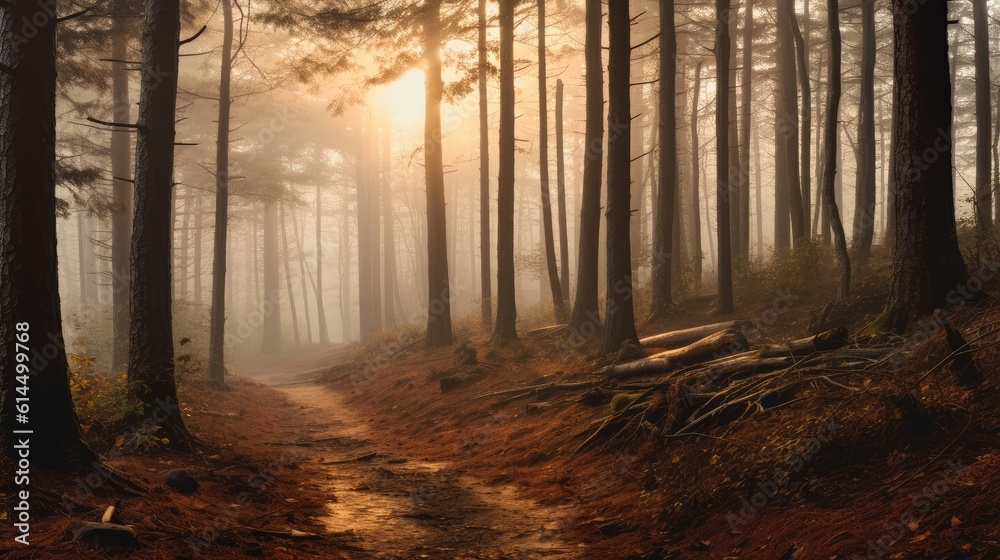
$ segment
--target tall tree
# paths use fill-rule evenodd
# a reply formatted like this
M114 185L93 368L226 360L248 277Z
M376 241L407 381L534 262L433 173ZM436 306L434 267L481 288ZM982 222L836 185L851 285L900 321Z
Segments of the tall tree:
M830 45L830 53L828 71L828 86L825 131L825 158L823 182L823 206L832 230L835 251L841 274L840 296L845 298L849 294L851 270L844 230L835 194L835 180L838 165L837 156L837 147L839 112L841 97L841 36L839 20L839 8L837 0L828 0L828 30Z
M359 327L360 336L363 340L377 331L374 300L378 297L376 287L379 281L374 274L375 247L377 243L372 238L373 229L371 225L375 215L372 192L374 185L371 184L370 155L368 133L365 127L361 127L356 145L356 180L355 184L357 221L358 279Z
M128 380L134 396L143 404L142 413L134 420L158 427L158 432L174 446L187 446L192 441L178 408L174 375L174 345L172 327L170 258L172 227L170 215L175 131L175 118L179 52L180 8L177 0L146 0L142 48L141 85L135 161L135 208L131 252L131 276L133 283L130 304L131 317Z
M207 376L212 383L218 386L225 385L225 364L224 351L225 329L225 305L228 222L229 150L230 114L232 101L231 88L233 33L234 25L231 0L223 0L223 43L222 48L217 130L215 220L214 245L212 276L212 293L210 317L210 340Z
M739 143L740 151L739 166L740 191L745 194L741 199L740 243L739 248L739 253L744 260L749 259L750 235L750 162L752 101L753 79L753 55L754 25L753 12L754 0L746 0L743 35L741 86L740 137ZM757 217L757 223L761 222L759 211ZM759 192L760 186L758 180L757 187L759 201Z
M514 105L515 101L514 84L514 11L517 0L499 0L500 56L500 116L499 139L499 164L497 218L497 304L496 325L493 336L499 343L517 339L514 256L514 204L515 168Z
M545 0L538 0L538 58L539 124L539 147L542 225L546 266L548 274L549 286L553 301L557 321L565 321L565 307L557 265L552 220L552 210L550 190L548 146L548 116L547 101L548 95L546 70L546 19Z
M385 325L389 326L396 322L396 303L399 299L399 292L396 255L395 232L395 214L391 175L392 169L390 156L391 152L390 129L388 123L383 127L381 136L382 142L381 183L383 226L384 273L383 292Z
M449 281L444 172L442 154L441 115L441 104L443 89L440 52L441 48L441 0L430 0L425 4L424 23L424 56L426 80L424 148L427 209L428 275L428 320L426 342L427 347L446 346L452 344L451 298Z
M487 0L478 0L478 78L480 142L480 270L481 292L481 316L484 326L492 325L491 238L490 204L489 129L487 75L488 70L487 43L487 13L486 8Z
M10 482L17 461L19 440L29 439L32 465L44 468L61 469L85 465L96 459L95 454L82 442L68 383L68 366L63 339L57 270L55 173L56 103L55 16L43 18L42 23L34 27L36 34L27 41L21 34L24 23L50 7L45 1L19 0L6 3L0 9L0 121L0 272L0 350L0 444L3 450L0 473Z
M876 196L876 171L874 91L874 77L876 52L874 0L862 0L862 42L860 104L858 111L858 161L856 177L856 197L852 241L854 254L858 262L863 262L868 259L874 235Z
M586 0L585 41L586 122L585 127L583 183L582 188L578 240L577 279L575 301L568 331L575 337L592 338L602 330L598 307L600 222L604 129L604 85L602 61L602 32L603 20L601 0Z
M673 260L675 203L677 199L678 179L676 97L677 47L674 0L659 0L660 17L659 56L659 116L658 131L660 144L658 153L659 169L657 200L654 217L652 276L652 298L651 320L665 318L673 304L672 295Z
M952 146L948 132L953 124L948 61L948 11L946 2L927 2L914 11L912 1L893 0L895 97L894 107L896 156L894 160L895 202L893 272L890 287L890 298L883 327L903 331L914 318L931 312L937 307L947 305L948 294L958 285L964 285L969 277L958 245L954 212L954 186L951 170Z
M327 321L326 320L324 299L323 296L323 256L324 250L322 242L322 190L320 184L316 184L316 223L315 234L316 256L316 274L314 290L317 308L317 315L320 344L324 345L328 345L330 341ZM340 241L340 246L344 247L347 240L342 237Z
M112 130L111 145L111 158L113 182L112 233L112 273L113 343L112 369L117 370L126 364L128 357L130 282L129 269L129 251L131 232L132 206L131 161L131 132L121 126ZM112 21L112 76L113 121L120 124L131 123L131 108L127 62L127 53L130 7L130 0L114 0Z
M276 199L270 198L265 201L264 207L263 280L263 294L264 300L262 304L263 316L261 353L266 355L280 352L282 345L281 318L280 309L281 292L280 287L279 246L278 204Z
M799 176L798 135L798 108L796 86L796 64L793 26L794 0L778 0L776 14L777 37L776 50L777 79L775 101L775 161L776 187L775 244L778 249L788 248L792 242L804 238L804 220L802 214L802 201ZM791 225L790 232L788 227L789 221Z
M991 91L989 40L989 24L987 0L973 0L975 82L976 140L976 220L977 228L981 235L992 226L992 187L990 177L991 149Z
M796 62L798 69L799 86L802 102L801 110L800 143L801 154L800 161L800 185L803 227L803 237L808 238L810 230L811 190L811 167L812 93L809 75L809 57L808 46L803 35L797 16L793 10L791 14L793 35L796 51ZM809 1L805 0L805 24L807 31L811 23L809 19Z
M283 265L285 278L286 288L289 300L289 306L292 318L293 332L296 348L301 347L301 342L298 324L298 318L292 281L290 261L290 249L291 245L289 240L286 221L285 206L283 201L279 203L279 213L278 224Z
M606 313L604 337L600 353L604 355L615 353L627 342L639 346L634 320L630 239L631 199L630 170L631 156L630 135L631 131L630 96L630 12L628 2L611 2L608 7L609 49L608 78L609 82L607 206L606 216L607 228L607 284Z
M730 63L731 55L731 44L728 0L716 0L717 38L715 50L716 58L716 165L717 187L718 279L719 313L733 313L733 291L730 216L730 201L727 177L732 176L729 157L729 135L721 132L729 130Z
M564 136L564 85L561 79L557 81L556 96L556 155L557 177L557 196L559 237L560 245L560 287L564 300L569 294L569 249L565 171Z
M690 127L691 131L692 169L692 228L694 251L694 278L695 292L700 293L702 278L702 273L704 257L702 249L700 197L699 183L700 177L700 142L698 129L699 111L699 102L701 86L701 72L703 65L703 61L699 60L695 68L694 77Z

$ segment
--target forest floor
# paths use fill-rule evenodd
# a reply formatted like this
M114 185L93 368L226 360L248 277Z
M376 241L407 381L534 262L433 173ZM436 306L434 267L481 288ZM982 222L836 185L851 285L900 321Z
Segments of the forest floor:
M53 506L32 524L32 548L0 541L3 558L240 558L625 559L802 560L919 559L923 560L1000 559L1000 299L989 298L950 310L951 324L971 342L980 379L964 384L943 331L925 328L922 343L907 345L905 359L886 368L853 370L836 366L735 415L720 414L691 433L676 435L668 429L679 416L670 386L644 393L645 401L623 382L605 379L596 391L573 391L574 384L601 377L589 347L568 352L560 336L526 335L520 344L497 348L475 328L459 328L457 346L426 351L414 329L388 332L358 344L296 352L242 370L228 391L211 391L191 381L182 384L181 398L187 422L202 444L197 454L158 452L109 458L108 465L150 491L126 497L99 484L93 491L79 492L87 477L44 474L34 485L78 495L83 505L65 514L58 491L34 507ZM863 331L884 298L875 275L843 306L827 308L823 286L811 293L799 286L757 297L757 311L724 318L754 321L754 343L789 340L826 327L848 326L858 345L869 342ZM134 526L141 542L137 550L103 550L68 541L65 533L75 521L97 521L106 506L118 501L117 521ZM706 297L687 300L675 319L641 329L647 334L719 321ZM164 488L165 473L184 467L202 484L190 497ZM605 420L635 407L637 418L581 447ZM442 392L441 385L457 376L466 382Z

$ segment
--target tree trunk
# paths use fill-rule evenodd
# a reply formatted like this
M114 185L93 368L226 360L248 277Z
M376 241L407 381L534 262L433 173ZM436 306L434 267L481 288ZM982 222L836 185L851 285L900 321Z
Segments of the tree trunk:
M992 191L990 177L991 149L991 79L990 74L989 27L987 0L972 0L973 8L974 32L976 139L976 223L979 236L983 237L992 226Z
M279 263L279 245L278 214L277 201L268 198L265 202L263 258L264 300L260 303L263 316L263 332L261 353L266 355L280 352L282 345L280 305L281 297Z
M299 229L296 210L293 205L290 212L292 220L293 232L296 245L297 258L299 266L299 272L303 305L304 321L306 328L306 344L312 344L312 337L311 317L308 299L309 299L306 280L307 274L307 270L305 262L304 243L304 230Z
M585 62L586 70L586 125L584 147L583 178L578 239L577 279L575 301L568 331L571 337L589 339L601 332L602 327L598 306L600 223L604 130L604 86L602 60L602 31L603 21L601 0L586 0Z
M727 177L732 177L732 169L730 165L729 140L731 133L727 135L721 132L729 130L729 122L730 70L731 48L728 0L716 0L717 33L716 48L716 159L717 193L718 273L718 312L724 314L733 312L733 288L731 247L730 201Z
M131 132L123 128L114 128L111 138L111 157L113 184L112 234L112 269L113 345L112 370L117 371L126 364L128 357L130 280L129 271L129 259L132 211L131 156ZM112 58L121 62L112 63L113 121L117 123L131 123L131 107L127 64L123 61L127 59L129 0L115 0L113 5L112 34Z
M228 223L229 145L229 135L231 100L231 83L233 24L232 6L230 0L223 0L224 30L222 52L217 131L215 221L212 285L212 296L210 316L210 343L207 376L212 383L220 386L225 384L224 344L226 311L225 306Z
M570 292L569 283L569 249L565 171L564 140L564 85L562 80L557 80L556 111L556 149L558 217L560 249L560 283L561 291L564 300L568 298Z
M428 274L428 321L426 341L427 348L452 345L451 301L448 266L445 189L442 154L441 121L441 100L443 92L440 55L441 41L440 0L431 0L427 3L424 27L425 38L426 92L425 129L424 139L427 210Z
M660 173L658 177L657 200L654 217L652 272L652 300L650 321L663 319L670 311L673 305L672 297L674 229L678 183L676 94L677 59L677 48L674 0L660 0L659 75L659 113L658 132L660 145L658 152Z
M800 140L801 157L800 166L800 184L802 216L802 234L804 238L808 239L811 229L810 225L811 195L811 148L812 108L811 101L812 89L810 84L808 66L809 55L808 48L795 13L793 9L791 16L794 42L796 47L796 56L798 69L799 85L802 100ZM808 18L810 1L806 0L805 7L807 34L810 23Z
M368 213L369 219L366 223L370 233L370 256L372 287L372 302L371 315L374 332L380 332L383 327L382 282L382 255L381 190L379 182L379 157L377 128L373 124L371 132L366 138L366 146L369 156L366 160L365 180L366 192L368 200Z
M488 61L487 52L487 0L478 0L478 54L480 150L480 264L481 298L481 318L484 326L491 327L493 318L492 303L490 192L489 120L488 109L487 68Z
M897 152L894 169L896 196L895 245L889 303L884 326L902 332L914 318L927 314L938 307L954 304L948 299L957 286L965 286L968 279L967 270L958 246L954 210L954 186L951 173L952 149L949 132L952 124L948 69L947 8L945 2L928 2L915 11L907 0L893 0L895 51L894 62L896 103L894 109L896 125L894 135Z
M857 262L863 263L869 258L874 235L876 196L876 172L874 89L874 78L876 50L874 6L874 0L862 0L862 48L860 105L858 111L858 142L859 154L856 178L856 197L852 239L853 251Z
M548 128L546 59L545 0L538 0L538 58L539 124L539 149L542 220L541 224L544 242L545 258L550 291L555 309L556 321L561 322L566 320L565 302L563 297L556 258L552 219L552 211L550 191L548 150Z
M739 152L739 174L741 198L739 250L742 259L749 260L750 250L750 134L752 110L753 58L754 21L753 16L754 0L746 0L743 36L741 98ZM760 220L760 215L758 210L758 223ZM758 181L757 185L758 191L760 186Z
M740 164L737 95L737 72L735 56L735 49L732 45L732 34L730 34L730 49L727 64L729 90L727 95L728 165L726 192L728 196L729 214L729 228L731 255L736 259L741 258L739 247L739 238L742 227L740 221L740 212L744 195L741 189ZM732 0L729 9L726 14L731 29L739 8L734 9Z
M840 297L844 298L848 296L850 288L850 266L845 235L835 194L835 178L838 171L838 162L837 157L839 110L841 98L841 37L839 19L839 6L837 0L828 0L828 29L830 45L829 49L830 53L828 73L828 92L825 128L825 153L823 201L826 215L831 226L835 251L841 274Z
M516 324L515 278L514 261L514 165L515 161L514 112L515 107L513 46L514 42L514 9L516 0L499 0L500 54L500 109L497 250L497 318L493 336L499 343L517 339Z
M338 286L338 299L341 323L341 340L344 344L353 338L353 326L351 302L351 265L352 261L350 237L349 212L346 201L342 202L339 227L338 254L339 259L338 264L339 279Z
M301 347L298 318L292 282L289 251L290 253L290 245L286 225L286 219L284 207L284 203L280 201L279 216L278 224L280 237L281 251L285 277L293 328L293 332L296 348Z
M362 130L356 141L357 151L356 155L355 184L356 213L358 226L357 239L359 330L361 341L377 331L374 314L374 305L376 280L373 274L374 247L371 237L373 216L371 189L368 157L369 153L369 143L366 130Z
M796 65L793 28L794 4L791 0L778 0L776 18L777 31L776 60L778 72L775 113L775 158L776 188L775 247L780 250L788 248L792 241L798 241L804 237L801 194L799 177L798 134L798 116L796 84ZM787 225L790 219L791 231Z
M191 196L190 192L186 192L182 209L183 215L181 226L180 257L180 264L174 274L179 275L179 301L184 301L188 299L189 287L189 276L188 272L189 268L190 227L191 207Z
M700 143L698 130L699 110L701 83L701 73L703 62L699 60L695 69L691 112L691 123L692 177L692 230L694 249L693 256L694 280L695 292L700 293L701 289L702 273L704 257L702 247L702 236L699 181L700 177Z
M193 302L196 306L200 306L202 302L202 219L203 215L202 208L202 197L196 193L194 202L193 229L194 240L193 259Z
M755 208L756 214L756 236L758 257L763 257L765 248L764 241L763 225L762 190L763 192L761 157L759 129L755 127L753 131L753 138L755 159L754 172L755 176L756 194Z
M29 41L20 35L23 23L40 14L41 3L19 0L0 7L0 62L4 67L0 75L0 179L0 318L0 397L0 444L3 450L0 472L9 486L19 459L18 442L29 438L31 466L59 470L87 465L98 458L82 441L70 393L59 298L56 241L55 151L56 135L56 109L55 14L46 17Z
M600 355L614 354L627 342L639 347L634 321L631 263L630 230L631 207L630 154L631 123L630 104L630 25L629 6L627 2L611 2L609 6L609 56L608 73L609 79L607 207L607 288L605 330Z
M131 275L134 287L130 302L131 317L128 379L133 395L143 403L143 410L134 420L137 425L151 425L158 428L158 435L168 439L171 446L189 447L192 438L185 427L177 402L174 374L174 346L172 331L170 252L172 228L170 216L173 170L180 17L179 3L167 0L146 0L143 36L141 88L135 162L135 210L131 251Z
M314 290L316 295L317 315L320 344L325 345L330 344L329 332L325 312L325 306L323 296L323 253L324 251L322 241L322 208L321 187L317 183L316 190L316 274ZM344 244L343 237L339 243Z
M390 158L391 154L390 131L387 123L382 132L382 179L381 183L384 248L384 276L383 291L384 321L386 325L394 325L397 320L395 303L398 299L398 279L395 242L395 213L391 174L392 168Z

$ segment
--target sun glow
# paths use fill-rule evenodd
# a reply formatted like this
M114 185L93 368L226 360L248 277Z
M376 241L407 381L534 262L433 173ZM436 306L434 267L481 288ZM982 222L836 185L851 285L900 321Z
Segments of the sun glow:
M378 95L382 105L391 117L394 125L402 127L416 126L423 122L425 111L425 76L421 70L414 68L401 75L397 80L383 87Z

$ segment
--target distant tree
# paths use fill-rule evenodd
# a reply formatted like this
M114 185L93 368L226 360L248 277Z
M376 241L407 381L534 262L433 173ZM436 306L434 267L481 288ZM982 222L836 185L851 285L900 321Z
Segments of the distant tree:
M659 169L657 201L654 217L652 270L652 291L651 320L663 319L670 311L673 304L672 295L674 228L678 182L676 101L677 47L674 7L674 0L659 0L659 25L660 29L659 44L659 121L658 125L659 143Z
M39 0L16 0L0 6L0 140L0 318L0 399L0 446L3 450L0 472L4 477L12 476L17 460L19 439L30 439L31 465L50 469L64 469L86 465L97 457L82 441L68 383L68 366L63 338L57 271L55 171L56 159L56 15L48 13L49 4ZM27 40L21 33L26 21L34 22L35 35ZM30 436L18 434L16 430L31 430ZM30 398L30 404L19 399Z
M602 330L598 306L600 222L604 131L604 86L602 60L602 34L603 20L601 0L586 0L585 33L585 47L586 117L584 146L583 179L578 240L577 280L574 306L568 329L573 337L592 338Z
M841 274L840 297L848 297L850 286L850 264L844 230L836 199L835 186L835 178L838 170L837 149L839 110L841 99L841 39L838 0L828 0L829 65L828 70L828 85L825 129L824 154L823 198L822 202L827 219L831 226L835 251Z
M562 292L556 258L554 236L553 232L548 149L548 97L546 69L546 19L545 0L537 0L538 12L538 64L539 74L538 78L539 98L539 145L542 227L546 268L557 321L566 321L565 303Z
M794 43L794 0L778 0L775 18L777 30L776 55L777 74L775 104L775 197L775 246L779 249L785 249L791 246L791 242L800 240L805 236L799 169L798 140L798 108L796 86L796 63Z
M700 59L695 67L692 91L691 121L689 125L691 132L692 188L692 229L694 252L694 284L696 293L700 293L702 278L702 273L704 257L702 248L701 227L701 218L699 186L700 174L700 142L698 130L699 112L699 101L701 90L701 72L704 62Z
M172 234L171 205L178 66L180 18L179 2L171 0L147 0L142 43L141 87L135 161L135 209L131 250L131 322L128 379L133 394L144 406L136 421L156 426L160 435L168 439L173 446L188 446L192 439L184 424L177 401L174 373L174 345L172 328L170 255Z
M500 58L500 115L499 138L499 166L497 220L497 313L493 339L499 342L517 340L514 256L514 199L515 171L514 102L514 60L513 56L514 34L514 11L517 0L499 0Z
M746 195L741 198L741 212L739 253L744 260L749 259L750 235L750 162L753 73L754 17L753 19L754 0L746 0L744 9L745 13L743 32L742 69L741 76L741 106L739 131L740 135L739 144L740 150L739 167L740 190ZM762 220L759 211L756 217L758 228L762 228ZM756 186L758 193L758 202L760 187L759 181Z
M860 98L858 125L858 161L856 177L856 195L852 241L854 254L858 262L865 262L869 257L874 234L876 199L876 188L875 113L874 80L876 51L875 32L874 0L862 0L862 44Z
M488 89L487 8L487 0L478 0L477 14L478 18L478 84L479 106L480 160L480 269L481 291L481 316L483 325L492 326L492 297L490 191Z
M225 337L225 304L227 248L229 211L229 184L230 116L232 101L231 88L234 24L231 0L223 0L223 37L218 105L218 115L215 177L216 181L215 218L210 326L209 356L207 376L216 386L223 386L225 381L224 343Z
M732 313L734 309L733 292L729 183L731 172L729 157L729 135L718 132L716 136L717 215L718 251L718 292L720 313ZM730 74L729 63L731 56L731 45L728 0L716 0L716 12L717 26L715 52L716 56L716 131L729 131L729 118Z
M280 305L281 295L280 281L278 204L277 198L267 198L264 203L263 252L264 308L261 354L265 355L279 353L282 347L282 337Z
M556 154L557 176L557 191L558 221L560 248L560 283L562 295L564 300L568 298L570 292L569 281L569 246L565 171L564 132L564 114L565 90L563 80L557 80L556 97Z
M797 16L793 10L791 15L793 36L796 52L796 62L798 70L799 88L802 101L799 145L800 149L800 172L801 212L803 223L803 238L808 239L810 230L811 190L811 158L812 105L811 101L812 93L809 74L809 54L808 47ZM805 26L808 34L808 28L811 23L809 19L809 0L805 0Z
M895 123L894 137L897 151L894 164L896 217L895 222L893 268L889 302L884 321L884 328L902 331L917 317L930 313L937 307L949 305L948 294L968 281L968 273L958 245L954 211L954 187L951 169L952 144L946 132L952 129L952 113L948 57L948 11L946 2L928 2L913 10L914 4L906 0L892 0L894 21ZM934 157L925 156L928 150L933 150Z
M630 164L631 160L630 138L631 128L630 97L630 12L628 2L610 2L608 9L609 33L608 77L609 83L608 127L607 224L607 285L605 330L600 355L616 353L626 341L639 346L634 320L630 238L631 194Z
M976 180L975 197L976 223L980 236L992 225L992 188L990 177L991 149L991 91L989 37L989 22L987 0L973 0L975 85L976 139Z

